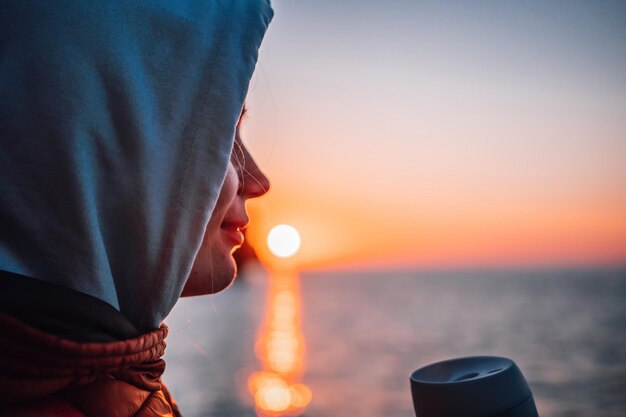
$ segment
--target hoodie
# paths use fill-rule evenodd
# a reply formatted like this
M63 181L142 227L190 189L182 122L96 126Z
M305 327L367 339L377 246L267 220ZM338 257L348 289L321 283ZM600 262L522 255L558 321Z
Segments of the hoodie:
M236 127L257 58L258 49L273 13L266 0L203 0L35 1L7 0L0 9L0 270L81 292L113 307L143 333L157 329L181 294L225 176Z

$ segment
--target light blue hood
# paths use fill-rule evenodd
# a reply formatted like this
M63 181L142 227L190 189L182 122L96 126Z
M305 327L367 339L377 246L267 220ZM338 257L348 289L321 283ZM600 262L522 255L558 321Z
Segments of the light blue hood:
M68 287L103 300L118 309L140 330L155 329L175 305L187 278L224 179L238 119L257 58L258 49L273 13L266 0L215 0L39 1L3 0L0 13L0 269Z

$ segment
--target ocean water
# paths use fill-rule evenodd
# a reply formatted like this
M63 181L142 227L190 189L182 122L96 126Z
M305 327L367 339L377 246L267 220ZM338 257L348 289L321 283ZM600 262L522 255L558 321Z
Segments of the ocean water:
M414 369L433 362L459 356L496 355L512 358L523 372L533 392L540 416L545 417L626 417L626 269L552 270L423 272L396 272L308 273L299 277L299 302L301 330L305 343L301 381L311 389L313 398L302 416L412 417L413 413L409 385L409 375ZM248 376L262 367L254 348L268 304L268 277L252 271L236 285L219 295L181 300L166 322L170 325L165 379L186 417L215 416L256 416L254 401L246 386Z

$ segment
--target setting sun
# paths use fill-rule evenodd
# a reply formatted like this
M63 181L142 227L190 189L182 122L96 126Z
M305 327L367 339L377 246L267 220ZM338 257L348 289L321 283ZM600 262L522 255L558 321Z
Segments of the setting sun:
M273 227L267 236L267 243L270 250L275 256L282 258L287 258L292 256L299 250L301 241L299 232L293 227L289 225L283 224Z

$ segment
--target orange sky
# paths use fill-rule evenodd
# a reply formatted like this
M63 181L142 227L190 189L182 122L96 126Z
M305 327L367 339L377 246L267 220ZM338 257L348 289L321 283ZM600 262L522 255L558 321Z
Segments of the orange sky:
M267 260L264 237L271 226L287 222L302 233L302 249L292 261L300 266L373 265L410 265L443 267L623 263L626 259L626 32L617 16L625 10L595 4L566 8L555 14L542 2L532 2L521 8L486 5L479 13L462 5L444 5L429 1L420 9L406 2L361 2L357 19L347 4L275 1L276 16L264 44L249 99L250 115L244 128L245 140L272 181L272 190L266 198L249 204L253 220L249 236Z

